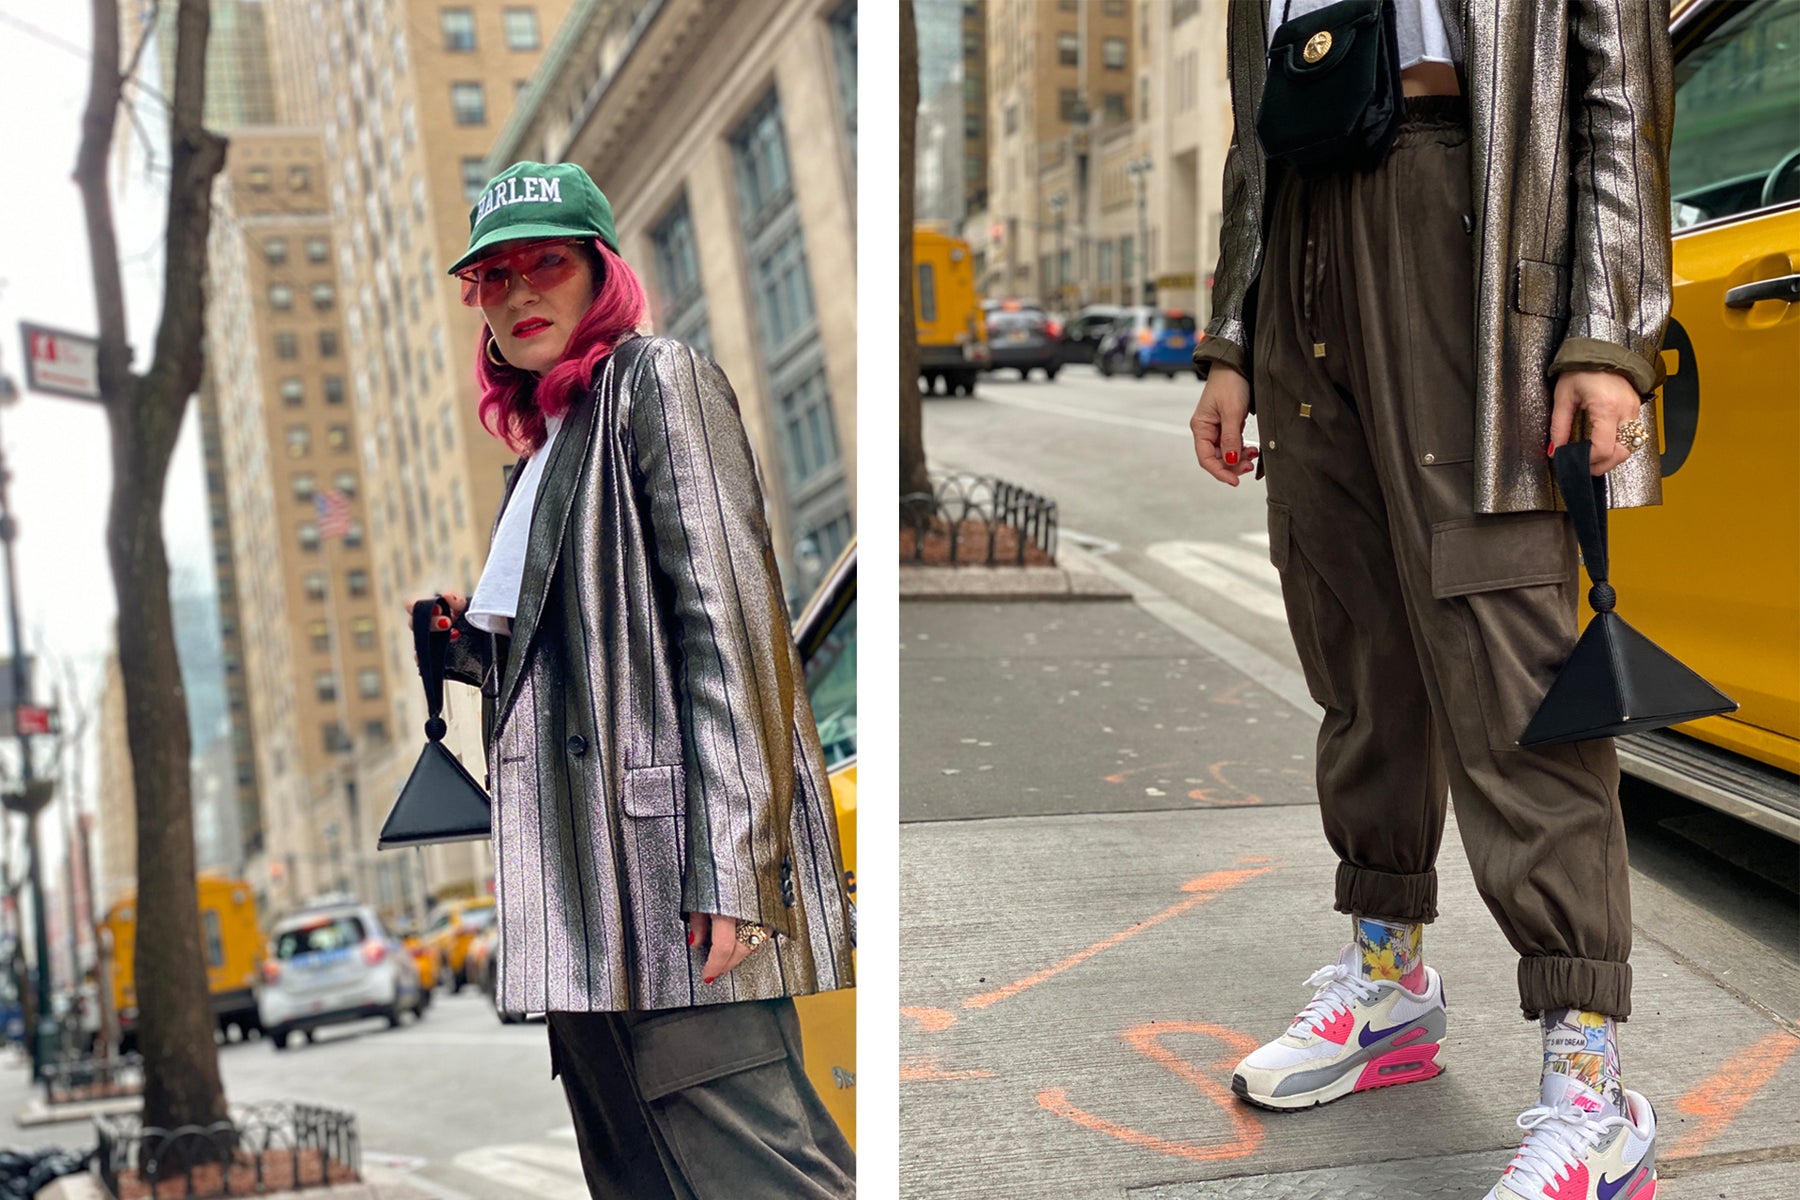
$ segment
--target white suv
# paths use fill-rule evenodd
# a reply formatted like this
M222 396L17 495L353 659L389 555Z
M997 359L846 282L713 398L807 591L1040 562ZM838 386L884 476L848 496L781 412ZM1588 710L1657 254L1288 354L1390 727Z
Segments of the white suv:
M374 910L366 905L351 903L317 907L282 919L273 930L270 950L265 958L258 1007L262 1027L277 1050L285 1049L291 1033L303 1032L310 1043L318 1027L383 1016L392 1028L399 1025L404 1010L423 1017L426 1001L415 965L399 941L386 931Z

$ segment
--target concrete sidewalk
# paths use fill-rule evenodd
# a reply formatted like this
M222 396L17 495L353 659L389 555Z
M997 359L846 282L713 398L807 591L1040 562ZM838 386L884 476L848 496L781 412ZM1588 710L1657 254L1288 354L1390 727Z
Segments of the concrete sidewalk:
M1227 1091L1233 1063L1280 1030L1310 995L1299 983L1348 941L1348 920L1330 910L1335 861L1321 835L1311 779L1316 721L1281 664L1256 660L1228 637L1209 647L1205 621L1181 621L1140 591L1139 598L1079 604L941 600L901 605L902 844L901 1194L925 1198L1216 1200L1227 1198L1482 1197L1519 1139L1513 1118L1534 1100L1541 1050L1536 1026L1519 1019L1514 957L1474 891L1454 826L1440 860L1442 918L1426 933L1426 957L1444 974L1453 1006L1440 1079L1371 1093L1309 1113L1277 1115L1244 1108ZM1722 916L1660 879L1636 871L1636 1015L1622 1035L1627 1082L1658 1105L1661 1200L1770 1200L1795 1194L1800 1170L1800 954Z

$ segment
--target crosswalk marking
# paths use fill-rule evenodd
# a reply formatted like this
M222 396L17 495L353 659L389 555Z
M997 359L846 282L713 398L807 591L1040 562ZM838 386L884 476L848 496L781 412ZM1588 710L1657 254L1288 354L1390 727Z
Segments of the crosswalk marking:
M577 1148L571 1135L567 1144L535 1143L500 1144L480 1147L458 1155L451 1161L457 1168L492 1179L540 1200L587 1200L590 1194L586 1186Z
M1149 557L1180 573L1232 604L1273 621L1286 624L1287 614L1281 595L1279 576L1263 551L1259 553L1231 543L1181 541L1156 543L1145 549ZM1240 540L1254 543L1258 535L1245 533ZM1266 533L1261 538L1266 546Z
M1022 397L997 395L990 389L983 392L980 399L985 402L1094 422L1178 436L1191 439L1192 433L1185 424L1151 420L1139 417L1080 408L1074 406Z

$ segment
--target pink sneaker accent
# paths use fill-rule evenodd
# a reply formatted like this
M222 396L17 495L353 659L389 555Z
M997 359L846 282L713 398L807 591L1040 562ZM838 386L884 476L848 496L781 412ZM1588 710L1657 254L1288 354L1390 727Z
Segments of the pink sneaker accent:
M1342 1046L1346 1043L1355 1026L1355 1019L1348 1010L1340 1009L1332 1015L1328 1021L1317 1024L1313 1027L1314 1031L1327 1040Z
M1641 1188L1630 1195L1626 1200L1654 1200L1657 1190L1657 1182L1653 1177L1646 1188Z
M1543 1195L1547 1200L1588 1200L1590 1176L1585 1163L1578 1163L1569 1177L1544 1188Z
M1443 1070L1434 1061L1440 1048L1437 1043L1424 1046L1389 1052L1367 1063L1352 1090L1360 1091L1434 1078ZM1560 1196L1551 1200L1563 1200Z
M1409 1045L1425 1036L1427 1030L1422 1026L1418 1026L1394 1041L1393 1048L1397 1049Z

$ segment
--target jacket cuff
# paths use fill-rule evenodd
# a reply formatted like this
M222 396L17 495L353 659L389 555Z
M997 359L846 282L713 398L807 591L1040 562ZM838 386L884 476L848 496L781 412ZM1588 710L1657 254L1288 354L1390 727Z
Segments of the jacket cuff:
M1549 374L1553 376L1572 370L1602 370L1616 372L1627 377L1641 396L1648 396L1662 383L1666 374L1660 353L1648 360L1618 344L1588 337L1571 337L1564 340L1549 367Z
M1220 362L1247 376L1246 359L1243 349L1237 342L1209 333L1200 339L1193 354L1193 361L1202 379L1207 377L1214 362Z

